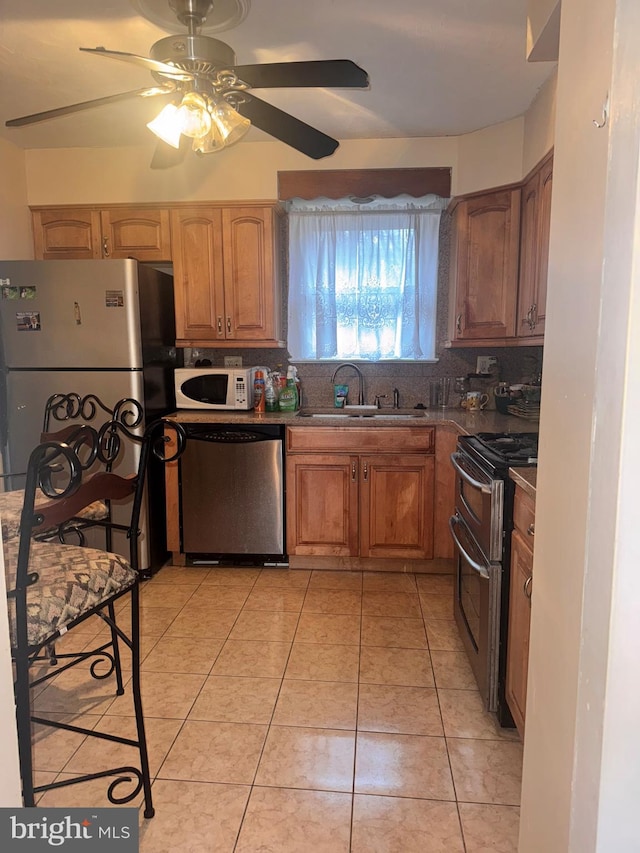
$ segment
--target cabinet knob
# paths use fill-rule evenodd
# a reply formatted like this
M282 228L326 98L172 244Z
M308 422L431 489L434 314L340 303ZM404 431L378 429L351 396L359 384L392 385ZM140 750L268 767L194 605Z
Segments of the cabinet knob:
M227 320L227 332L230 333L231 333L231 319L228 315Z
M527 534L532 537L535 535L535 527L534 523L530 523L527 529Z
M368 466L367 462L364 462L363 469L363 477L364 481L368 481Z
M352 460L351 472L351 476L352 482L356 482L357 476L357 469L356 462Z
M531 600L531 596L532 576L530 575L525 581L523 587L523 592L527 599Z
M105 236L103 239L103 256L105 257L109 257L110 255L108 240L109 239Z
M217 322L217 328L218 334L222 335L223 330L222 325L222 317L218 315Z

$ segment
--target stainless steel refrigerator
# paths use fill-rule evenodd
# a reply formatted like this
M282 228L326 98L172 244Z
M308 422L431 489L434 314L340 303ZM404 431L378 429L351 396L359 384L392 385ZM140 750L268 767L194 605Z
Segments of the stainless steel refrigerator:
M173 371L182 355L175 350L175 323L172 276L132 260L56 260L52 261L0 261L0 325L2 361L0 396L0 438L5 473L25 471L29 454L39 441L46 399L53 393L94 394L110 406L123 397L133 397L143 405L146 422L175 408ZM156 569L167 559L163 476L150 470L143 521L140 568L147 573ZM132 450L119 465L123 471L137 466L138 453ZM128 544L123 536L114 540L114 550L128 556ZM10 488L20 488L24 482L19 477L10 479ZM116 506L113 516L124 515L126 511Z

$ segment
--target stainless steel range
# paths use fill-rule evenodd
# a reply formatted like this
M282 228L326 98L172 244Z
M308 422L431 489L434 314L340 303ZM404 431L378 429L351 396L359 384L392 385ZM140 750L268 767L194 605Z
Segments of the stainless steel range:
M501 725L513 725L504 693L509 585L510 536L513 524L512 516L514 486L508 475L508 468L537 465L538 433L480 433L476 435L459 436L456 452L450 456L456 475L455 511L449 522L455 545L455 589L454 612L459 631L487 709L496 713Z

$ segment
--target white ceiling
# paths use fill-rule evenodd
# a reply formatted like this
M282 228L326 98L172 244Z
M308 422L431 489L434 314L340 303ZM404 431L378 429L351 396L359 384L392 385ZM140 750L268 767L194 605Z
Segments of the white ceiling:
M526 63L526 0L219 0L214 10L214 28L205 32L231 45L239 63L349 58L369 72L370 90L309 89L256 91L257 95L338 139L458 135L522 115L554 68L553 63ZM24 128L5 128L7 119L155 84L149 72L136 66L79 52L78 47L101 47L148 56L152 43L170 33L186 33L168 8L167 0L0 0L0 135L22 148L79 147L111 147L149 143L151 135L144 124L160 110L159 99L140 99L50 120ZM215 14L226 25L234 16L245 19L227 29L215 31ZM245 139L253 142L272 138L254 128ZM166 24L161 27L140 16L141 7Z

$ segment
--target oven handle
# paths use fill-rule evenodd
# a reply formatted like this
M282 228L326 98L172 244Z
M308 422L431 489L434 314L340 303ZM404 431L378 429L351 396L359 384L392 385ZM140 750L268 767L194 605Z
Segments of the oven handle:
M479 489L484 493L491 494L491 485L478 481L466 472L460 465L457 460L462 458L462 454L456 452L451 454L450 458L453 466L457 473L467 482L473 487Z
M449 518L449 525L452 537L457 548L468 564L480 574L484 578L489 579L490 576L487 567L481 564L472 559L464 548L463 544L456 534L455 529L456 525L460 524L461 522L460 516L456 513L455 515Z

